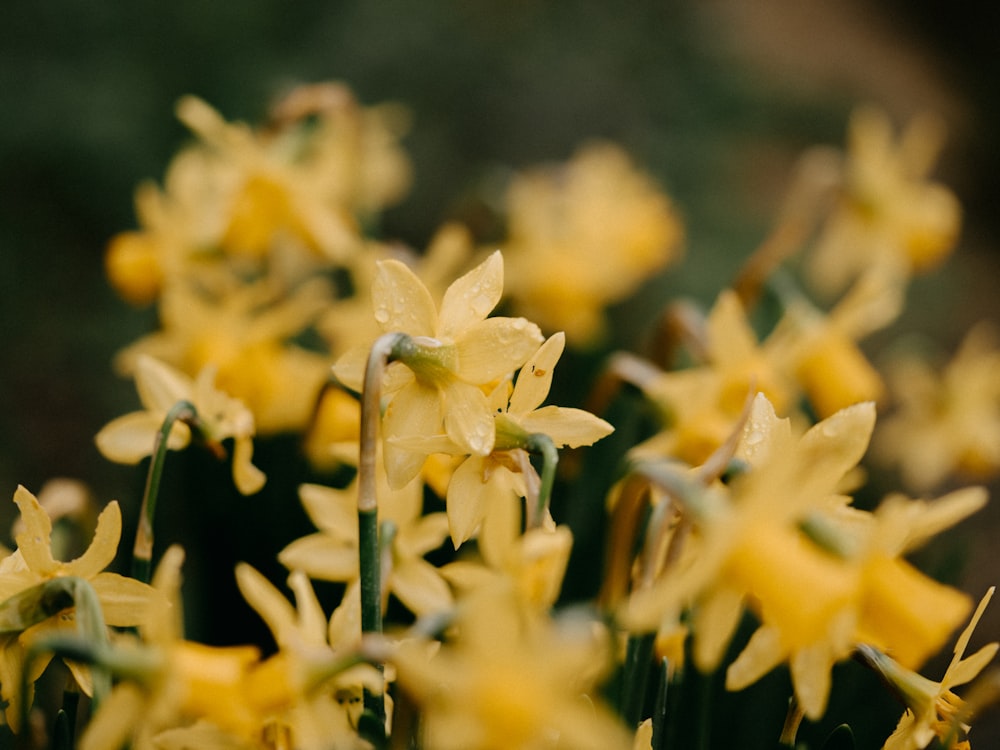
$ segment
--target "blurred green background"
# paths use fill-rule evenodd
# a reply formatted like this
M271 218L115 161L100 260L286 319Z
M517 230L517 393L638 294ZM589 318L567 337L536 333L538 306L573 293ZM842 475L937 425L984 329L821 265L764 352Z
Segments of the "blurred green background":
M687 238L685 263L643 291L623 315L631 321L677 293L710 301L767 230L800 150L816 143L843 144L849 110L860 101L883 105L901 125L914 113L930 110L944 116L952 134L937 175L956 190L968 212L962 245L943 273L915 284L907 317L893 330L916 329L949 348L975 319L998 316L998 217L994 207L1000 189L998 70L991 33L997 19L991 6L950 11L933 2L798 3L791 0L609 3L598 0L539 2L253 0L237 3L51 0L7 2L0 25L0 259L0 495L10 496L19 482L36 492L51 476L72 476L88 480L100 502L119 497L131 527L142 486L142 469L111 465L99 456L91 438L104 423L137 405L133 386L111 373L113 352L155 327L155 313L132 309L115 297L103 277L103 247L114 233L135 226L131 193L142 178L158 179L187 135L172 113L181 94L196 93L231 119L259 120L275 95L297 83L339 78L350 85L363 103L401 101L413 112L413 128L405 143L414 160L416 180L408 201L388 213L381 231L421 247L441 221L449 217L469 218L471 195L500 171L567 157L588 138L609 138L622 144L663 183L684 216ZM994 508L962 530L974 551L962 586L977 596L1000 572L988 545L1000 515ZM253 527L252 502L228 499L215 519L220 557L243 552L231 540ZM163 536L182 535L194 520L176 518ZM298 506L288 509L288 529L305 528ZM7 528L13 509L0 503L0 528ZM1000 616L987 619L983 633L996 636ZM974 735L989 746L989 727Z

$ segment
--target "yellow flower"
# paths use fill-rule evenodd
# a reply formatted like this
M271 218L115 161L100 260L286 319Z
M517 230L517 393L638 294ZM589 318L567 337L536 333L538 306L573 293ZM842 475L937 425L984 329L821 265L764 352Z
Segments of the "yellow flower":
M54 558L52 548L52 521L35 496L20 485L13 496L20 511L21 529L16 534L17 549L0 562L0 602L46 580L70 576L86 580L94 590L100 603L106 625L125 627L137 625L154 594L146 584L105 570L115 559L121 534L121 513L117 502L111 501L100 514L91 544L84 553L72 561L64 562ZM33 638L47 630L73 624L72 615L51 618L21 633L0 637L0 691L8 704L6 708L7 721L13 726L18 726L22 697L30 701L30 696L21 696L19 688L26 650ZM90 683L87 671L71 663L71 669L81 685L86 686ZM51 657L43 656L34 662L36 673L30 676L32 682L41 674Z
M969 657L964 656L973 632L996 588L992 586L984 596L966 628L955 644L952 659L940 682L934 682L904 668L884 655L874 654L876 666L904 697L907 708L896 729L886 742L882 750L922 750L936 737L945 750L956 748L968 748L968 742L962 740L969 730L965 702L953 692L953 688L968 683L979 674L994 657L1000 645L995 642L985 645Z
M900 466L905 483L916 491L925 491L938 485L950 475L963 473L978 477L991 477L1000 469L1000 356L995 330L983 323L969 331L953 359L939 373L916 355L898 358L890 370L889 381L897 407L880 426L876 436L876 455L884 462Z
M788 420L779 420L766 397L758 393L736 454L751 466L730 483L728 500L713 487L705 490L713 499L709 511L692 518L698 533L697 546L683 567L668 569L653 586L635 592L620 613L625 625L633 629L654 629L665 623L671 630L681 609L692 607L695 663L704 671L716 667L747 603L762 621L762 627L728 672L727 683L733 690L748 684L788 658L796 694L808 716L819 716L826 704L832 664L851 652L854 603L857 596L856 575L849 565L811 542L797 527L814 510L842 502L841 483L864 454L874 422L874 405L861 404L845 409L796 438Z
M421 707L422 746L430 750L531 750L553 747L603 750L632 747L632 736L597 698L593 689L608 665L607 638L588 622L552 622L520 608L517 596L508 590L489 587L463 601L456 627L457 637L427 659L425 643L401 643L391 660L398 669L398 683Z
M246 600L266 622L279 648L278 654L265 662L270 668L254 670L249 679L254 702L263 706L274 704L273 731L280 727L289 733L295 747L323 749L333 740L340 747L363 746L355 731L363 686L373 691L381 691L382 677L373 666L364 664L353 667L330 678L324 671L360 644L360 599L355 586L349 587L341 605L328 623L311 585L302 571L293 571L287 580L295 595L294 606L265 578L249 565L241 564L236 568L237 583ZM282 685L289 685L293 700L289 699ZM268 701L267 696L277 692L276 700Z
M378 471L379 523L392 523L389 565L383 565L384 594L392 593L409 609L419 615L442 611L452 605L450 589L438 570L422 557L439 547L447 536L447 518L442 512L422 515L423 485L418 479L398 490L389 488L383 472ZM310 484L300 486L300 496L307 513L319 531L294 541L280 551L279 560L288 568L302 571L314 579L350 582L359 577L357 491L356 482L341 490Z
M447 491L447 510L452 540L456 548L475 533L483 519L495 515L508 519L509 523L499 525L497 531L501 540L509 539L509 525L514 524L519 530L521 523L515 499L523 496L531 504L537 503L539 479L524 449L526 438L536 434L547 435L557 448L590 445L614 431L610 424L583 410L551 405L541 406L549 392L555 367L565 347L565 335L559 332L548 339L522 366L513 388L506 379L494 388L489 398L489 407L495 426L496 441L493 450L485 456L471 455L454 470ZM447 441L421 440L405 441L407 446L425 445L425 450L461 454L468 451ZM390 444L403 442L390 438Z
M477 267L451 284L446 291L439 312L424 284L405 264L392 260L380 262L372 290L375 319L383 332L400 332L410 336L418 352L404 364L396 361L388 366L386 390L391 394L383 419L384 459L391 487L401 487L408 483L420 470L427 454L393 446L392 438L418 438L446 432L449 438L472 455L486 456L492 451L495 437L491 410L483 388L517 369L543 341L538 326L522 318L486 318L500 300L503 286L503 258L497 251ZM347 385L360 391L368 350L358 350L342 357L334 367L335 374Z
M915 119L895 143L890 121L884 113L871 108L862 108L851 117L848 152L843 167L843 185L839 204L824 228L809 267L810 277L819 288L834 293L844 288L850 280L873 265L891 268L904 275L927 270L939 264L954 249L960 228L961 212L957 199L948 189L926 178L942 142L940 126L929 118Z
M326 356L290 343L291 339L307 330L310 324L329 303L330 297L328 285L317 279L284 294L265 282L231 288L213 296L199 289L182 285L171 286L164 292L160 308L162 330L144 337L120 352L116 359L116 368L127 374L134 372L141 355L150 355L194 377L210 364L216 369L218 386L243 402L253 414L257 429L264 433L300 430L309 422L319 392L328 377L329 362Z
M214 385L215 373L213 368L205 368L195 380L148 356L142 356L137 361L136 384L143 410L119 417L100 430L95 439L99 449L106 458L121 463L133 464L152 453L157 435L160 431L167 413L179 402L188 400L196 409L198 422L209 439L218 442L228 438L234 438L233 479L242 494L252 494L264 486L264 474L252 464L254 417L242 402L216 389ZM187 447L191 436L190 429L182 422L175 422L168 437L167 448L177 450Z
M580 150L568 163L548 170L538 170L517 176L507 191L508 239L503 248L510 264L511 282L507 292L519 310L549 330L564 330L571 342L588 345L605 335L604 308L627 297L644 281L678 257L683 232L671 202L649 176L638 170L620 147L607 143L594 143Z

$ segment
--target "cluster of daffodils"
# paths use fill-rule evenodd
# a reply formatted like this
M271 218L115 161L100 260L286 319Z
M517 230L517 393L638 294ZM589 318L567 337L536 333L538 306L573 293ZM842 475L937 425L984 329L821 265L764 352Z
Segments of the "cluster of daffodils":
M906 555L984 506L986 490L960 483L1000 472L1000 350L987 324L973 329L949 365L904 353L883 367L869 360L858 342L898 319L911 277L941 264L956 244L961 215L952 193L927 178L941 137L935 122L918 120L897 139L883 114L865 109L852 118L848 150L816 149L805 154L778 224L706 312L691 301L667 300L649 315L649 352L616 352L612 308L680 257L681 225L669 197L611 143L588 145L565 163L512 176L501 208L506 234L489 248L457 221L443 224L422 253L378 236L379 217L410 187L410 165L401 143L408 117L398 106L365 107L341 84L297 88L277 103L262 128L230 123L200 99L183 99L177 111L195 139L173 160L162 185L142 185L137 194L138 229L115 236L107 250L108 279L129 303L158 305L160 328L122 350L115 365L136 382L141 409L110 421L95 437L102 455L114 462L149 465L137 517L131 576L108 572L122 536L122 510L110 502L95 519L85 489L65 481L13 494L22 518L0 564L0 693L9 730L28 743L86 750L208 747L246 750L404 748L431 750L649 749L710 746L715 721L706 707L687 712L712 676L736 693L777 669L791 676L771 742L801 748L804 729L828 715L835 665L852 659L875 672L902 704L886 749L967 748L973 719L1000 695L1000 676L987 670L998 643L965 653L993 589L979 602L913 566ZM217 646L184 637L182 548L154 536L169 451L203 448L231 464L234 487L248 497L241 523L267 525L252 503L273 467L254 462L254 444L290 433L314 469L297 497L316 529L273 550L288 579L273 582L247 562L230 562L238 590L273 636L268 643ZM593 378L589 410L548 403L560 393L556 367L567 351L581 362L603 360ZM893 472L918 499L894 492L869 510L853 504L871 465ZM63 704L34 688L53 658L66 664ZM565 593L574 558L603 559L597 579ZM919 671L950 642L955 656L938 683ZM93 527L93 542L68 563L69 537ZM609 442L611 414L631 413L629 433Z

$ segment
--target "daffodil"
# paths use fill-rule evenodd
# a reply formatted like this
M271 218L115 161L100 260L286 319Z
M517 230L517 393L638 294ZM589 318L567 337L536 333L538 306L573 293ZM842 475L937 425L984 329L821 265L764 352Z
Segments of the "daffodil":
M956 642L951 661L940 681L935 682L904 668L888 657L877 652L867 651L869 659L888 681L903 697L907 707L895 730L885 743L883 750L923 750L936 738L944 750L970 747L965 737L969 730L966 702L953 692L954 688L969 683L992 661L1000 645L995 642L986 645L966 658L965 653L973 633L995 589L991 587L983 597L969 623Z
M288 705L277 704L281 711L275 714L273 731L280 727L289 732L295 747L324 749L331 742L343 748L364 746L355 731L362 687L381 692L382 677L373 666L361 664L329 676L338 659L345 659L360 642L360 602L356 585L346 593L340 607L328 623L311 585L302 571L293 571L287 580L295 595L294 606L265 578L249 565L241 564L235 570L239 587L248 602L266 622L279 648L279 653L268 661L271 668L253 673L252 685L258 694L268 693L272 684L290 683L295 700L289 701L283 694L278 697Z
M704 671L716 667L746 605L751 607L764 624L729 670L726 682L733 690L748 684L787 658L797 696L808 716L820 716L828 698L831 665L851 652L857 586L855 573L846 562L812 543L798 527L811 511L844 502L842 484L865 451L875 421L873 404L861 404L845 409L796 437L788 420L778 419L766 397L758 393L736 454L751 467L732 481L726 496L717 497L708 511L694 511L692 520L698 533L697 547L684 566L667 570L653 586L636 591L621 612L624 624L633 628L657 628L665 621L672 622L684 607L691 607L695 663ZM719 490L709 487L704 492L718 496Z
M283 292L266 283L256 283L227 289L224 294L208 294L201 289L179 284L168 288L161 299L160 314L162 329L138 340L118 354L115 367L125 374L134 374L141 356L151 356L193 377L209 366L216 368L218 387L240 400L252 411L257 430L266 433L300 430L308 423L321 388L328 378L329 360L322 354L291 343L291 339L305 332L330 301L330 287L319 279L297 286L294 291Z
M87 581L97 595L107 625L124 627L138 625L155 592L146 584L105 570L115 559L122 529L121 512L117 502L110 502L99 516L93 540L85 552L72 561L64 562L54 558L52 548L52 521L35 496L21 485L13 495L20 512L21 526L15 537L17 549L0 562L0 602L37 584L61 577L75 577ZM0 692L8 703L6 710L8 723L16 727L19 722L22 700L30 700L30 696L21 696L19 690L26 648L39 633L73 623L72 613L50 618L20 634L5 635L0 638ZM51 657L44 654L33 662L36 672L30 676L32 682L41 674ZM71 668L82 686L90 685L86 670L72 663Z
M380 262L372 288L374 315L382 331L406 334L413 345L412 356L388 366L386 390L391 393L382 422L385 463L391 487L403 487L419 472L427 454L394 446L391 439L421 437L446 432L449 438L472 455L485 456L493 450L495 435L490 405L482 389L519 368L543 340L538 326L522 318L487 317L500 300L503 286L503 260L498 251L447 288L439 311L422 281L403 263L391 260ZM333 369L345 384L360 391L368 350L358 350L341 358Z
M928 491L953 474L967 474L976 477L991 477L1000 469L1000 355L996 333L989 325L982 324L969 331L954 358L939 371L922 358L914 355L900 356L892 362L889 373L889 384L896 406L876 433L876 456L884 463L900 466L904 482L915 491Z
M842 190L839 203L825 225L809 266L810 279L820 288L830 293L840 291L854 278L873 265L894 269L904 275L927 270L939 264L954 249L960 228L961 210L953 192L927 178L940 147L942 134L940 124L928 116L913 120L897 141L887 114L873 108L861 108L851 117L848 150L842 168Z
M558 748L632 748L632 736L593 693L608 664L607 635L597 632L590 622L552 622L520 608L517 595L504 588L487 587L463 601L455 627L456 636L428 659L424 643L401 643L391 658L398 671L398 683L421 708L421 746L431 750L470 750Z
M389 487L383 472L379 472L379 499L378 516L380 524L391 524L391 540L388 544L389 564L383 572L385 595L392 593L415 614L428 614L446 609L452 605L451 591L438 570L422 557L440 546L447 535L447 519L444 513L422 515L423 485L418 479L396 491ZM319 531L291 542L279 555L279 560L290 569L300 570L315 579L350 582L359 578L359 568L357 492L356 482L342 490L311 484L300 487L300 496L307 513Z
M132 464L152 454L158 434L169 411L180 402L187 401L194 406L199 426L208 439L218 442L228 438L234 438L233 477L237 487L244 494L252 494L264 486L264 474L252 464L252 437L255 431L253 414L241 402L216 389L214 368L205 368L195 380L152 358L144 356L137 361L136 384L143 410L130 413L116 419L104 427L96 436L97 446L104 456L116 462ZM191 431L185 423L175 421L167 440L167 447L176 450L186 447L191 439Z
M606 334L605 308L624 299L646 280L679 257L683 230L671 201L649 176L637 168L621 148L609 143L593 143L581 149L567 163L518 175L511 183L505 198L508 222L508 238L502 247L510 265L511 283L507 292L519 310L549 330L563 330L575 344L592 344Z

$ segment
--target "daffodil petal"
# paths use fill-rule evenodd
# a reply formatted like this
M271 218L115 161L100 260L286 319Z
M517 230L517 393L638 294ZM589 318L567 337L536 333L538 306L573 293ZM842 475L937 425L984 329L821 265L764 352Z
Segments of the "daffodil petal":
M180 401L191 400L193 396L193 381L189 377L160 361L147 355L140 355L136 362L135 385L142 404L149 411L164 414Z
M566 446L573 448L592 444L613 432L614 428L607 422L584 410L554 406L547 406L529 413L520 420L520 425L527 433L540 433L549 436L558 448Z
M454 471L447 493L447 513L452 541L456 549L474 534L483 516L483 503L482 496L484 491L485 459L477 456L471 456Z
M383 460L390 486L395 489L401 488L410 482L419 472L426 457L425 453L398 448L390 440L395 436L405 437L440 434L442 427L442 409L441 396L437 388L414 381L397 393L390 402L383 419Z
M469 328L471 324L484 320L499 302L502 294L504 279L503 258L499 251L496 251L478 266L452 283L445 292L441 306L438 327L438 335L443 338L454 339Z
M307 483L299 486L299 496L305 510L310 519L317 528L347 543L356 544L358 534L357 525L357 499L356 486L352 484L348 490L340 490L320 485Z
M828 699L831 685L831 670L833 663L825 643L819 643L794 652L790 660L790 667L795 695L806 716L813 721L819 720L824 713Z
M127 414L113 420L99 431L95 438L98 449L105 458L119 463L134 464L152 453L157 435L162 427L163 416L146 411ZM182 423L175 423L168 438L167 447L172 450L178 450L186 447L190 439L190 432L188 427Z
M435 567L421 559L412 559L394 567L390 581L391 592L414 614L421 616L443 611L452 606L453 600L450 589Z
M491 452L495 443L495 421L485 394L477 387L458 381L452 381L443 388L446 402L444 417L445 431L452 440L471 454L485 456Z
M132 627L140 624L149 608L151 599L162 596L150 586L140 581L110 572L103 572L88 579L100 602L106 624L115 627Z
M995 642L984 646L972 655L960 661L948 670L946 678L948 688L966 684L979 674L994 658L1000 645Z
M236 566L235 575L238 587L245 600L264 621L277 643L282 644L286 634L294 630L296 623L295 609L268 579L248 563L240 563Z
M559 332L547 339L522 367L510 398L508 411L512 415L526 414L537 408L543 403L549 392L551 386L553 371L564 349L565 343L565 333Z
M782 646L780 634L777 629L763 626L755 631L744 649L727 670L725 683L728 690L738 691L755 682L780 664L788 654L787 649Z
M87 579L92 578L109 566L117 554L122 528L122 520L120 508L117 501L110 501L99 516L93 539L89 547L81 556L65 565L65 573Z
M490 383L511 373L522 366L529 357L536 351L543 341L543 336L537 325L523 318L494 317L472 324L455 343L458 364L457 373L459 377L469 383L480 385Z
M433 300L425 286L409 267L397 260L386 260L378 263L371 290L375 319L384 332L401 332L414 336L434 336L436 332L437 314Z
M449 523L446 513L432 513L417 520L406 528L400 530L396 543L403 555L415 557L421 557L427 553L440 547L449 534Z
M266 481L266 475L252 463L253 443L249 437L237 437L234 442L234 447L232 463L232 468L234 483L241 494L250 495L260 491Z
M136 725L144 704L144 696L140 689L132 683L124 682L116 687L101 705L99 709L89 722L79 744L80 750L105 750L124 746Z
M14 502L18 505L24 529L14 537L20 553L29 570L45 577L54 573L58 564L52 557L51 546L51 535L52 527L51 520L34 495L19 484L14 495Z
M279 561L288 568L301 570L312 578L331 581L348 581L357 577L359 564L357 547L332 544L330 538L323 534L312 534L295 540L283 549L278 556Z

